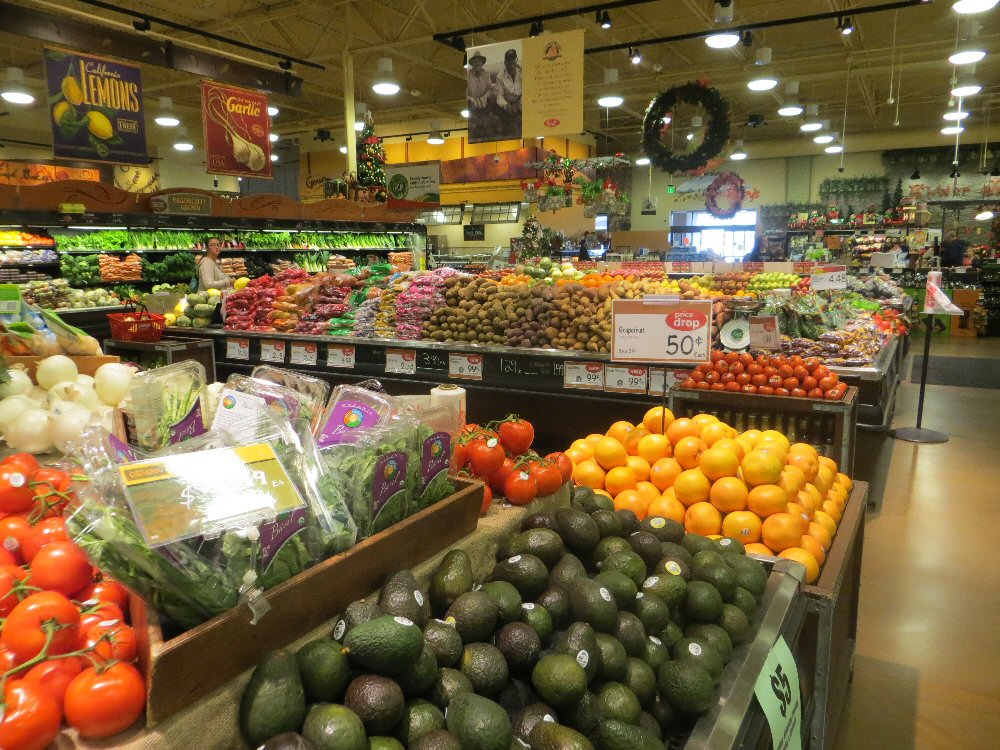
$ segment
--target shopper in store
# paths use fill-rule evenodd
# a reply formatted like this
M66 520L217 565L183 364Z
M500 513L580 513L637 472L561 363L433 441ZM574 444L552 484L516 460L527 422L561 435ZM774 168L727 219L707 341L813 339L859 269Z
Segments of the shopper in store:
M964 263L965 256L968 244L965 241L958 238L956 231L950 231L945 234L941 249L941 267L961 267Z
M221 239L212 236L207 243L206 254L198 260L198 291L205 291L211 288L220 289L229 289L233 286L232 281L222 268L220 261L222 246Z

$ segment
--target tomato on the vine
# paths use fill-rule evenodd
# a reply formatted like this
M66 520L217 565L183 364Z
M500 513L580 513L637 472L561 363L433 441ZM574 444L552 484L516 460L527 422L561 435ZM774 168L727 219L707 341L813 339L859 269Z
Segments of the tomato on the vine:
M63 595L55 592L44 591L32 594L16 605L7 617L0 635L0 642L10 650L22 662L37 656L45 646L47 639L47 631L51 629L53 635L47 653L51 655L63 654L77 647L80 615L75 605Z
M88 606L83 608L80 613L79 628L79 633L84 634L93 627L102 624L109 625L115 622L124 622L125 618L121 609L115 604L107 602L98 602L97 604Z
M31 562L30 566L33 585L46 590L55 591L69 597L80 591L93 582L93 569L85 554L74 544L68 541L58 541L47 544L36 553Z
M452 454L450 468L452 472L457 472L464 468L468 461L468 446L457 440L452 443Z
M499 469L505 457L504 451L497 438L476 438L468 444L469 462L473 472L476 476L484 479L489 477Z
M7 456L0 462L0 466L15 465L21 467L25 474L32 476L39 470L40 464L36 457L29 453L21 452Z
M62 710L66 691L70 683L88 664L82 657L73 657L47 660L40 663L31 668L24 674L23 679L27 682L35 684L47 693L56 701L58 707Z
M547 454L546 459L555 462L559 469L562 476L563 482L569 481L571 479L574 467L572 460L564 453L559 452Z
M512 415L499 424L498 433L504 449L510 454L518 456L527 452L530 448L535 435L532 424L516 415Z
M131 662L135 660L137 653L137 642L135 630L124 623L118 622L108 625L99 624L88 629L84 634L84 640L85 648L94 648L94 654L105 661L117 660L127 662Z
M4 691L4 708L3 717L0 721L0 747L21 750L43 750L50 745L58 733L61 719L60 710L53 698L39 686L22 680L12 680L6 684Z
M31 478L31 482L35 489L36 495L51 491L64 492L68 492L72 484L72 480L69 474L62 470L49 467L43 467L34 473Z
M23 559L30 564L40 549L50 543L60 541L70 541L65 525L65 521L61 518L50 518L41 521L36 526L28 526L22 536L21 543L21 551Z
M46 467L35 472L31 482L34 494L33 503L34 507L33 514L35 518L47 518L60 516L71 498L70 489L72 484L72 480L67 472L60 470Z
M122 612L128 611L129 599L129 594L127 589L116 581L106 579L92 584L76 594L76 598L84 605L93 604L100 602L116 604Z
M18 565L5 564L0 566L0 617L5 617L21 601L17 593L20 588L19 584L29 577L29 573ZM23 594L27 596L27 590Z
M19 661L15 655L8 649L6 647L0 646L0 672L5 673L17 665L18 665Z
M515 469L515 464L513 459L505 457L500 467L491 476L486 479L487 483L495 494L503 495L504 483L506 479Z
M19 563L23 560L22 546L24 537L31 527L23 516L12 515L0 519L0 545L14 555Z
M538 491L537 482L531 475L529 471L523 469L514 472L508 476L504 483L504 495L512 505L524 505L530 503L537 497Z
M489 485L484 485L484 495L481 510L481 515L485 515L487 513L493 502L493 492Z
M537 496L545 497L553 494L561 487L563 482L562 475L557 465L553 463L545 463L533 461L529 464L529 473L536 483Z
M19 464L0 465L0 512L9 513L16 513L30 509L34 500L34 492L29 482L29 476Z
M145 708L145 685L141 674L133 665L119 662L105 669L87 668L74 678L66 692L64 705L65 715L68 724L78 730L81 736L89 738L104 738L127 729L141 716Z

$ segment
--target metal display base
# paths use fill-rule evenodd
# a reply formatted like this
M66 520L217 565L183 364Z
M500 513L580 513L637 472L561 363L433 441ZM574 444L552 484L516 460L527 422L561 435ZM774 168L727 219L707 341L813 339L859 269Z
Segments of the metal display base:
M943 433L926 428L914 427L907 427L895 429L890 431L890 435L896 439L914 443L927 444L936 444L948 442L949 437Z

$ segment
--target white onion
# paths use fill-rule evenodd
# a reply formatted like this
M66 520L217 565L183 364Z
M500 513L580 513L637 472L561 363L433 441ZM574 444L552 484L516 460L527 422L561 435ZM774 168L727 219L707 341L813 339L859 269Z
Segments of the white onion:
M37 405L33 400L23 395L13 395L0 400L0 430L6 429L7 425L21 414L30 409L36 409Z
M100 400L95 392L94 388L71 381L65 381L56 384L50 388L50 394L65 401L70 401L85 407L89 410L100 404Z
M94 377L94 387L101 402L109 406L117 406L125 396L135 371L132 367L116 363L107 363L98 368Z
M52 355L40 361L36 369L36 382L44 389L49 390L58 383L66 381L74 381L79 373L75 361L64 355Z
M8 370L9 379L7 383L0 384L0 399L16 395L25 395L34 387L30 377L25 370L19 367L13 367Z
M95 378L89 375L82 374L78 374L75 380L75 382L81 385L85 385L93 387L95 384Z
M52 427L53 418L47 411L40 409L30 409L23 412L5 428L4 437L9 447L15 451L22 451L35 454L47 452L53 448Z
M48 391L36 385L25 395L41 406L48 404L50 400Z
M92 421L91 413L87 408L74 404L53 419L51 433L55 447L64 453L68 452L71 444L79 440L81 433Z

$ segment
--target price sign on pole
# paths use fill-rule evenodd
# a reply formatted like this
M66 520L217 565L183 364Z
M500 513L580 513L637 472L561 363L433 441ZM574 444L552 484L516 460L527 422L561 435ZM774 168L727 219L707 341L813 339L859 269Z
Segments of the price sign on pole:
M295 364L311 366L315 366L317 363L318 347L316 343L310 342L291 342L290 364Z
M653 300L614 300L612 311L612 336L611 359L617 362L646 362L699 363L709 361L711 344L712 300L680 300L670 301L657 299Z
M473 354L451 353L449 356L449 377L457 379L482 380L483 374L483 359L482 355Z
M249 339L245 338L226 338L226 359L249 360Z
M327 350L327 366L336 368L347 369L355 369L355 348L352 346L346 346L330 344Z
M648 371L646 367L620 365L606 365L605 370L605 392L646 394L647 389Z
M564 376L564 387L572 389L603 390L605 383L605 364L566 361L563 368Z
M814 291L825 290L838 290L847 288L847 270L846 266L818 266L811 271L810 289Z
M750 347L757 349L778 350L782 348L778 318L774 316L753 316L749 318L750 334Z
M797 668L793 655L783 637L779 636L773 647L755 683L755 694L766 716L770 729L773 750L802 750L802 711Z
M261 362L268 362L284 363L285 359L286 342L281 340L267 340L265 339L261 341Z
M416 375L416 361L417 363L416 351L411 349L386 349L386 365L385 369L386 373L390 373L412 375Z

